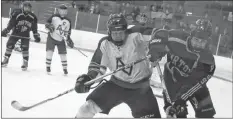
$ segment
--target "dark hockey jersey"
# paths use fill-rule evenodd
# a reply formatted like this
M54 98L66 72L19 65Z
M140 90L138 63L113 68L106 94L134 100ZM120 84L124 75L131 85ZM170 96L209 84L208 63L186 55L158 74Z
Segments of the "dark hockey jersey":
M158 49L156 49L158 53L161 52L166 52L167 56L167 62L164 67L164 82L163 82L167 91L167 97L170 97L169 101L174 101L178 99L186 100L194 93L199 89L203 87L211 77L213 75L215 68L215 63L214 58L211 52L207 49L200 53L194 52L190 46L189 41L191 39L190 34L184 31L180 30L156 30L155 33L156 38L162 38L154 40L153 47L159 47ZM161 49L160 45L165 45L166 50L162 49Z
M13 30L12 33L13 35L17 35L27 37L29 37L30 33L31 30L35 35L38 31L37 30L37 18L34 14L30 12L26 14L25 15L22 9L14 9L11 14L10 17L9 24L8 22L7 29L10 30L8 31Z
M114 45L111 41L111 37L107 36L103 38L99 41L98 47L95 52L93 56L90 64L88 68L88 75L93 78L94 78L98 75L103 75L106 71L107 67L108 68L112 71L118 69L118 68L147 56L148 46L148 45L150 38L151 30L153 29L137 27L133 27L133 28L127 30L127 34L128 34L125 44L121 46L118 46ZM111 80L114 82L118 85L119 85L126 88L140 88L145 86L145 85L149 86L149 80L148 80L151 75L152 73L152 67L151 69L149 60L145 60L131 67L115 73L115 74L112 75L114 76L116 80ZM147 80L143 80L143 79L147 79Z

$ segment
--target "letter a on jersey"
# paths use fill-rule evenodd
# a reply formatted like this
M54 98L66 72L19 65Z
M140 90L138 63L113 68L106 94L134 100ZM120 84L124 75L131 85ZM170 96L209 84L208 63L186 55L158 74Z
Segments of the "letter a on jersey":
M116 58L116 67L117 69L126 65L124 63L121 59L122 58ZM130 68L124 69L122 71L127 74L130 75L131 75L133 67L134 66L130 66Z

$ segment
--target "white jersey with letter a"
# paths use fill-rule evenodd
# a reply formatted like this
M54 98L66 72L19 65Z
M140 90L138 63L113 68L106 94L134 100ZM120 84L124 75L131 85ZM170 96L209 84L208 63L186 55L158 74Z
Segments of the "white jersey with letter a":
M71 23L69 19L65 17L61 17L58 15L54 15L52 16L48 19L48 23L52 24L54 27L54 31L52 32L50 32L51 37L55 40L60 41L62 41L64 38L65 40L70 33L71 31Z
M135 32L137 33L133 33L129 34L124 45L120 47L118 47L111 42L112 41L105 40L101 43L100 48L101 52L103 53L102 58L101 65L108 67L111 71L115 70L125 65L146 57L148 50L148 40L140 33ZM152 67L151 69L149 60L145 60L129 68L115 73L114 76L123 81L131 83L134 83L139 81L146 77L149 77L152 73Z

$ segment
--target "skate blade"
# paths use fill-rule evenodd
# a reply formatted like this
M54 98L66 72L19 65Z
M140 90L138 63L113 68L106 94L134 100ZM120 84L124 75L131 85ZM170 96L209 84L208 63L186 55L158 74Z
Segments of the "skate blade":
M27 71L27 68L22 68L22 71Z
M47 72L48 75L52 75L51 72Z
M0 65L4 68L7 67L7 64L3 65Z

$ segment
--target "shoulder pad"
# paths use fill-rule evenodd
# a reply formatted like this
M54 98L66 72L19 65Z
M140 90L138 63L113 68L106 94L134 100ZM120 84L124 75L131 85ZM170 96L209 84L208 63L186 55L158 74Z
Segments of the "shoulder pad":
M187 32L182 30L176 29L171 29L173 30L169 30L169 37L173 37L178 38L182 40L186 41L187 39L190 35L191 34Z
M98 46L99 48L102 42L107 40L110 41L111 40L109 36L104 36L106 37L101 38L98 44Z
M160 38L161 39L167 40L169 35L169 34L168 30L162 29L153 29L151 38L154 39L152 38L156 39Z

